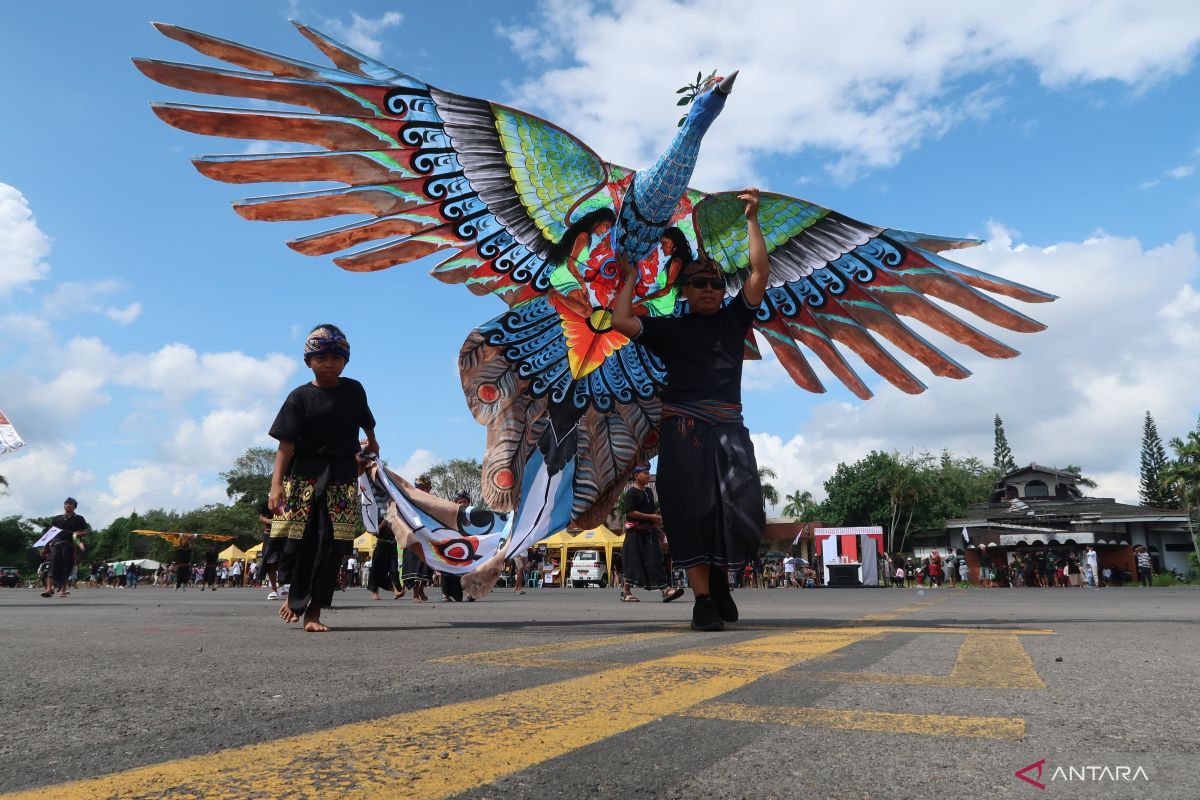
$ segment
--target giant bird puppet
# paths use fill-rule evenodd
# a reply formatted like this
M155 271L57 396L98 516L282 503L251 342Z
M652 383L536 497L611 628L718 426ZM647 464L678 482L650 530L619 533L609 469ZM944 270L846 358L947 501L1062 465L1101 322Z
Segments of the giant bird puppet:
M590 528L607 514L633 467L656 454L660 409L656 395L667 376L656 357L612 328L610 311L622 276L614 257L620 252L637 266L636 314L677 314L676 274L701 249L721 265L733 297L748 271L747 230L736 192L706 193L688 187L703 136L727 103L737 73L692 86L690 107L667 151L649 168L635 171L610 163L565 130L519 109L444 91L355 51L304 24L294 24L335 66L319 66L165 23L156 25L163 34L240 70L135 58L136 67L155 81L183 90L298 106L304 110L284 111L157 103L153 111L171 126L201 134L312 145L309 152L202 156L192 162L203 175L229 183L334 181L342 187L239 200L233 209L246 220L314 220L351 215L357 220L291 240L288 246L305 255L330 256L343 269L365 273L434 256L433 277L501 298L509 310L472 330L458 357L462 386L473 416L488 428L481 489L494 513L442 504L381 470L372 471L435 568L464 575L466 589L476 595L489 589L505 557L570 524ZM910 317L992 358L1012 358L1017 352L927 299L930 295L1012 331L1036 332L1045 326L993 299L986 291L1028 302L1049 302L1054 296L954 263L938 253L979 243L870 225L802 199L764 192L759 215L769 254L769 288L745 347L747 358L758 358L761 335L797 384L813 392L825 391L808 358L814 355L859 398L872 394L839 349L847 348L881 376L907 393L920 393L926 386L885 349L878 336L942 376L964 379L969 372L901 320Z

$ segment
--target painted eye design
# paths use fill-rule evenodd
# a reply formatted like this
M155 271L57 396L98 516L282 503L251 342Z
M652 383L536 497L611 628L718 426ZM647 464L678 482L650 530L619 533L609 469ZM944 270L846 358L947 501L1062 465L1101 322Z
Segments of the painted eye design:
M473 508L467 509L460 509L458 516L458 532L466 537L476 537L485 536L493 532L497 525L498 521L505 519L490 510ZM471 540L478 542L477 538Z
M435 541L430 543L438 556L448 564L454 566L465 566L481 559L477 552L479 544L478 539L474 537L463 537L439 542Z

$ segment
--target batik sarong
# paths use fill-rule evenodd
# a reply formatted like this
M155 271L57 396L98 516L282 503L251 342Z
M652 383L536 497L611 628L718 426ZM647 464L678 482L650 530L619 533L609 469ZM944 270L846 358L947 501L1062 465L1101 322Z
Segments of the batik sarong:
M674 567L684 569L705 564L737 569L757 553L765 526L764 502L752 443L741 418L740 406L724 403L663 403L657 482L662 516Z
M337 576L343 557L352 547L360 511L357 481L333 481L328 478L331 470L327 469L319 478L288 477L283 485L286 504L284 513L274 517L271 526L272 550L278 554L278 579L281 584L289 584L288 606L295 614L302 614L312 603L319 607L330 607L337 582Z

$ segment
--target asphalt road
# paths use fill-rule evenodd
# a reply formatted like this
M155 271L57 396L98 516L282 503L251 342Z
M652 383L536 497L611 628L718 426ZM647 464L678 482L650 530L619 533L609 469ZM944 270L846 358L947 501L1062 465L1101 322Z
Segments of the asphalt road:
M336 595L329 634L306 634L281 622L263 590L174 591L144 586L136 590L78 589L68 598L42 599L34 590L0 589L0 684L4 735L0 740L0 797L105 797L669 798L1148 797L1200 798L1196 759L1200 746L1200 591L1185 589L1037 590L745 590L735 593L743 621L720 634L687 631L690 601L618 603L615 590L530 589L523 597L502 590L477 603L372 601L362 588Z

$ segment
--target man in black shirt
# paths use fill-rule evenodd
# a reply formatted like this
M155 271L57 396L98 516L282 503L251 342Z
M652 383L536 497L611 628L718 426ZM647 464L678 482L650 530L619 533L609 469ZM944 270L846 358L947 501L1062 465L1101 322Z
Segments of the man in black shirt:
M623 582L621 600L628 602L637 602L638 598L631 593L631 586L660 590L663 602L671 602L684 594L682 587L671 588L665 571L659 539L659 527L663 521L657 510L653 489L649 485L650 472L648 466L640 465L633 470L635 485L625 492L622 503L626 518L624 543L622 549Z
M56 516L51 520L51 526L59 531L48 545L50 552L50 568L46 577L45 591L41 592L43 597L52 597L56 588L61 598L69 594L67 584L70 573L75 561L75 546L85 550L83 543L77 541L76 537L90 532L90 528L84 517L75 513L78 505L74 498L69 497L63 503L64 513Z
M191 537L185 534L181 536L174 560L176 571L176 579L175 590L185 590L191 579Z
M757 551L765 523L764 506L752 444L742 419L740 391L744 341L766 289L770 269L766 247L758 221L759 190L750 188L738 196L745 203L750 270L739 293L725 301L726 279L720 265L703 254L680 271L681 293L688 311L676 317L635 317L632 302L637 269L622 258L618 259L625 276L613 309L613 327L659 357L666 365L667 379L662 394L663 410L659 449L658 484L663 521L674 565L685 568L696 598L691 627L697 630L723 630L725 622L737 621L738 613L728 588L727 569L739 570Z
M207 588L212 591L216 590L218 559L217 545L213 544L204 552L204 569L201 587L201 592Z

